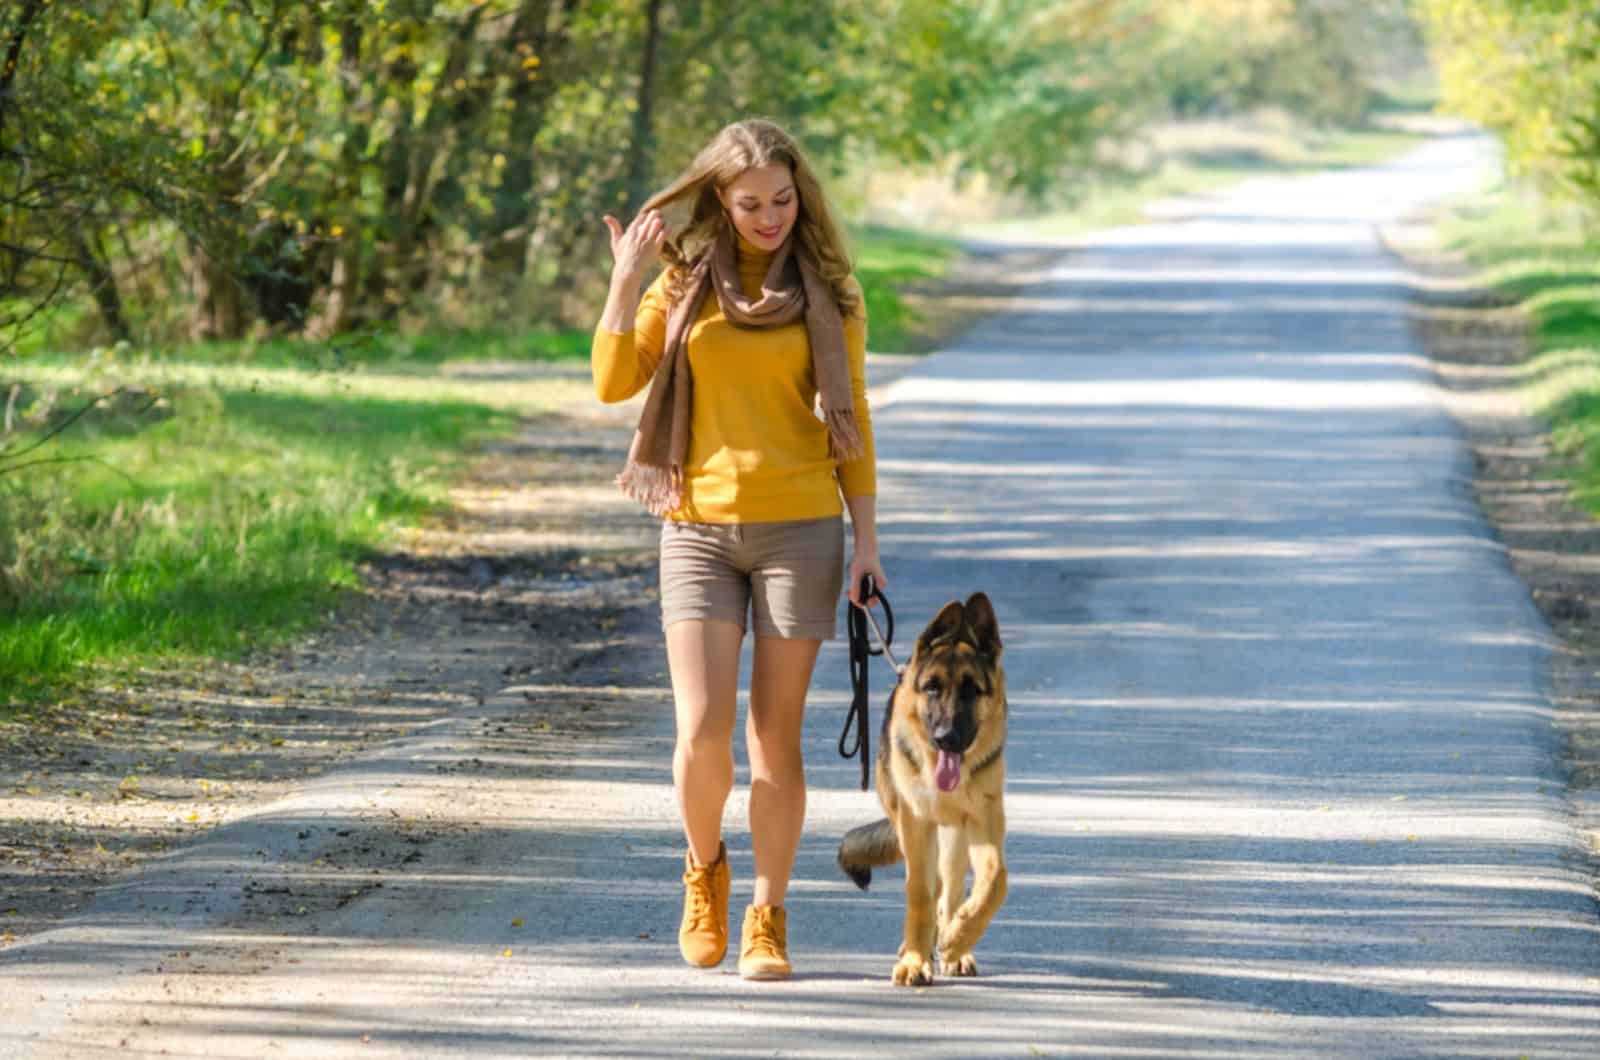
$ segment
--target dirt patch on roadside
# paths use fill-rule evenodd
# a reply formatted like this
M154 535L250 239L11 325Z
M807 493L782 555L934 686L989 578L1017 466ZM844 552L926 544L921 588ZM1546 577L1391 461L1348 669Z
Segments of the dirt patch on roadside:
M451 508L364 565L362 588L349 594L321 632L237 662L146 670L121 683L92 688L20 719L0 723L0 948L51 927L88 903L96 891L155 855L289 794L296 784L519 682L605 665L626 641L618 632L654 621L656 524L612 486L642 405L643 395L615 406L589 402L526 420L515 438L482 452L451 493ZM934 350L1004 304L1058 251L977 248L939 282L920 284L907 297L923 322L916 348ZM587 378L587 365L480 364L449 365L446 373L524 379L532 375ZM917 355L872 355L867 358L872 399L921 360ZM592 703L541 703L537 725L578 724ZM670 696L662 652L661 694Z
M1384 228L1380 237L1413 273L1410 313L1413 330L1431 357L1446 403L1466 433L1475 460L1475 493L1488 519L1507 550L1514 569L1559 641L1549 672L1564 747L1571 797L1593 854L1600 855L1600 624L1600 523L1569 499L1570 488L1552 451L1548 427L1525 407L1517 392L1517 369L1528 357L1527 327L1522 315L1492 292L1472 285L1473 268L1461 257L1437 245L1432 215L1423 213Z

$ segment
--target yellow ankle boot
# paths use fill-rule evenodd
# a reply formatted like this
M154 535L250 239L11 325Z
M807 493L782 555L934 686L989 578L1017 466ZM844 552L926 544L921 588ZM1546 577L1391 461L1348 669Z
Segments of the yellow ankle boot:
M743 924L739 972L744 979L761 980L787 979L792 972L787 956L785 909L781 906L752 906L747 907Z
M695 866L692 852L686 854L685 869L683 880L685 887L685 905L679 934L680 952L689 964L701 967L712 967L722 960L727 947L730 874L725 845L719 845L718 856L710 865Z

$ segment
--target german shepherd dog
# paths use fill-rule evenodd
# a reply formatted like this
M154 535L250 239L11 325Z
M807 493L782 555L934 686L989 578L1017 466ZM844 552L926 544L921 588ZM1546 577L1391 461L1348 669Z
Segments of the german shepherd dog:
M864 891L870 883L872 868L906 860L905 935L891 977L897 986L931 984L935 943L943 974L974 977L978 970L972 951L1006 896L1003 790L1007 702L997 621L988 597L980 592L945 605L920 636L888 705L875 764L876 789L887 818L849 831L841 842L837 859L844 872ZM964 893L969 866L974 873L971 893Z

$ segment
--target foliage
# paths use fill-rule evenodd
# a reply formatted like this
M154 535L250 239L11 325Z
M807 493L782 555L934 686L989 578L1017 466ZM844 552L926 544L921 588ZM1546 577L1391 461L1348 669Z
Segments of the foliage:
M1528 182L1517 182L1455 208L1442 226L1447 239L1481 269L1480 282L1499 292L1527 326L1527 358L1518 368L1524 401L1548 422L1558 473L1570 481L1573 499L1590 511L1600 515L1600 240L1573 224L1573 207L1552 203Z
M1545 195L1586 206L1586 222L1592 227L1600 217L1600 23L1589 0L1420 0L1419 6L1438 68L1445 105L1496 133L1504 143L1511 173L1529 180Z
M1224 113L1270 104L1280 105L1319 122L1360 123L1381 101L1386 85L1404 77L1421 58L1421 44L1405 0L1190 0L1181 4L1154 4L1152 10L1163 31L1156 40L1159 80L1174 113L1184 116Z
M1342 93L1351 52L1380 19L1339 0L840 0L762 5L720 0L228 0L15 0L0 6L0 56L13 56L0 91L0 324L49 324L59 345L296 335L316 340L352 332L571 323L592 315L606 269L603 212L625 212L641 184L660 186L721 125L739 116L768 115L789 126L824 170L839 174L863 156L920 164L956 158L959 170L1040 201L1069 192L1107 162L1098 148L1174 100L1208 108L1276 99L1347 114L1360 100ZM16 326L0 330L14 344L24 340Z

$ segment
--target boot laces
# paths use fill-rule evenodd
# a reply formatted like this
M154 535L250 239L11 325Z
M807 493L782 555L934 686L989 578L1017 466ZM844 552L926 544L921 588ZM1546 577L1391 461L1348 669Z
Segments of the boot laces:
M749 940L749 954L754 956L780 958L784 957L782 940L778 936L777 927L771 914L759 908L753 916L752 928Z
M709 931L714 929L716 921L711 872L708 868L690 871L685 874L687 889L686 917L694 931Z

